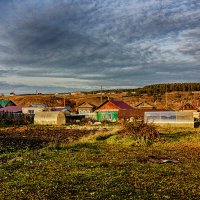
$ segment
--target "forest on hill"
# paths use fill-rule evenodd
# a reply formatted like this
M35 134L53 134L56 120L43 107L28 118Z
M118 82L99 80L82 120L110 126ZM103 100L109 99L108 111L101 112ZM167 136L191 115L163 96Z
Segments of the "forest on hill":
M156 94L164 94L166 92L174 92L178 91L185 92L200 91L200 83L169 83L167 84L159 84L149 85L142 88L136 89L136 92L142 94L146 93L151 95Z
M176 92L180 91L181 92L185 92L200 91L200 83L164 83L162 84L156 84L144 86L143 88L127 89L117 89L107 90L103 89L103 92L112 92L119 93L124 92L135 93L136 95L143 94L155 95L156 94L163 94L166 92ZM98 90L96 91L92 91L93 94L102 92L100 91L102 90ZM84 92L87 93L92 93L90 92Z

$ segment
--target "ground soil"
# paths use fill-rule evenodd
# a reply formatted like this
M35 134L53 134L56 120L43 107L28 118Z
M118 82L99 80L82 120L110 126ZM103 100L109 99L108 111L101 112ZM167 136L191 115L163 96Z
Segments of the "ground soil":
M66 143L74 141L84 136L95 133L94 131L86 130L69 129L57 127L35 127L22 126L18 127L11 127L0 130L0 155L1 153L10 152L14 152L23 149L38 149L43 147L49 143L55 142L58 143Z

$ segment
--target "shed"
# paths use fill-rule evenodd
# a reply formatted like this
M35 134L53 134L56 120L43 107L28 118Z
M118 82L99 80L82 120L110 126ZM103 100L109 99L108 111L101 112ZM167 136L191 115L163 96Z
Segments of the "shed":
M125 118L130 118L132 115L133 108L129 105L126 103L122 101L112 100L108 101L106 101L106 102L99 106L95 112L97 113L97 120L100 121L109 121L114 122L120 120L127 119Z
M35 125L64 125L66 122L65 116L63 112L51 111L49 112L37 112L35 113L34 122Z

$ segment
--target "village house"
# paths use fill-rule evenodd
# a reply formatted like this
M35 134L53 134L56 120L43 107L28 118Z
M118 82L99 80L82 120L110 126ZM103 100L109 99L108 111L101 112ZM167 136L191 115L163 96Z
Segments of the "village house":
M10 113L22 113L22 106L6 106L8 107L4 107L0 108L0 112L4 112L5 114L5 112Z
M186 103L180 107L179 110L179 111L192 112L197 112L198 110L198 108L194 106L190 103Z
M82 115L89 114L93 113L96 107L96 106L92 104L87 102L84 102L80 104L77 108L78 114L84 114Z
M71 106L66 106L64 107L55 107L49 108L49 111L59 111L63 112L66 116L69 116L71 114L72 110Z
M15 96L16 95L13 91L12 93L11 91L10 96Z
M138 103L133 107L133 112L132 117L135 119L140 120L144 120L144 113L150 111L154 111L157 109L154 107L155 106L145 101Z
M107 101L98 107L95 111L97 114L97 120L100 121L108 121L115 122L119 120L123 120L128 119L132 116L133 112L133 108L129 105L126 103L122 101L113 100L109 100Z
M22 108L22 113L25 114L35 114L36 112L40 112L45 110L46 108L46 106L42 104L34 104L30 106L26 106Z
M143 102L141 102L135 105L134 107L140 109L152 110L155 109L155 106L150 104L151 103L149 103L145 101Z
M13 101L9 100L7 100L1 99L0 102L0 107L14 106L16 106L16 105Z

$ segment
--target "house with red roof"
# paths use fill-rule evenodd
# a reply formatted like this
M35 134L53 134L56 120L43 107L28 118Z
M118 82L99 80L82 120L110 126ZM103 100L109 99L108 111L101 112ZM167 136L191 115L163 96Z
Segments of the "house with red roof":
M122 101L114 100L110 100L105 102L101 105L95 111L97 114L97 120L100 121L108 121L115 122L119 120L129 119L132 116L133 112L133 108L129 105L126 103Z

